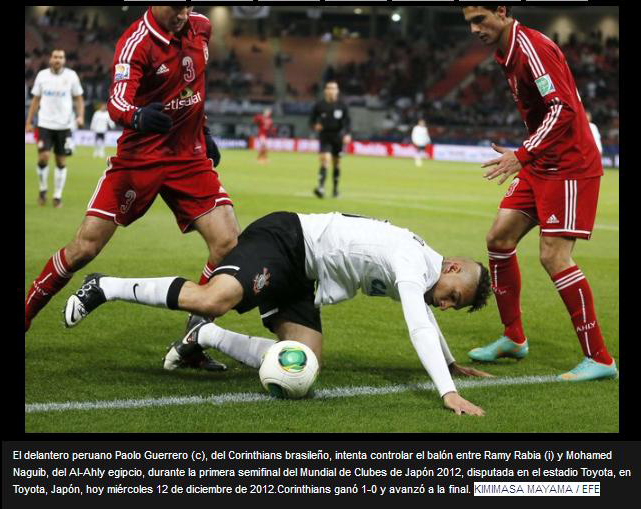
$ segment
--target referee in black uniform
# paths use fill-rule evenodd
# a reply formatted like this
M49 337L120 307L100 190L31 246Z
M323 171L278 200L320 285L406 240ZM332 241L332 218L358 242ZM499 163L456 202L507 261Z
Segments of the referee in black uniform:
M344 102L338 99L339 91L338 82L329 80L325 85L324 92L324 98L315 104L310 119L310 126L319 133L320 149L320 159L319 182L313 192L319 198L323 198L325 194L324 186L330 159L331 158L333 166L333 197L338 197L338 185L340 174L340 157L342 153L343 143L347 144L351 142L350 130L351 126L351 121L347 107Z

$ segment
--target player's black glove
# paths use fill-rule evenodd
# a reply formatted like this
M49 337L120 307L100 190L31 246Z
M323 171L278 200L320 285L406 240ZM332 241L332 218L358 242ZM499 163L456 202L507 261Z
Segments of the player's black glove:
M132 124L133 129L144 132L168 133L172 125L172 120L170 116L162 112L164 106L160 103L156 102L137 109L134 114Z
M221 159L221 154L214 139L211 135L208 127L204 125L203 130L205 140L207 157L213 160L214 167L218 167Z

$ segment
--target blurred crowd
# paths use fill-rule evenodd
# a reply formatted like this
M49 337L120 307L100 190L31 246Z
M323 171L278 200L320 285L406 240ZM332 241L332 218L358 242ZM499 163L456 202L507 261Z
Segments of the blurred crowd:
M502 72L491 58L475 69L473 80L438 99L427 100L426 92L446 74L449 64L468 49L470 38L454 34L431 39L424 37L403 38L395 33L369 43L365 58L339 66L328 65L323 71L321 79L307 90L298 90L287 83L285 105L276 105L276 111L306 114L311 106L312 98L319 97L324 81L337 80L348 103L385 111L384 120L368 135L372 140L408 141L411 129L419 117L426 119L433 140L438 142L488 144L492 141L509 145L520 145L526 133ZM49 52L63 37L63 31L73 30L75 38L66 50L67 65L79 74L87 103L106 101L109 89L111 57L116 41L130 23L124 16L116 26L106 30L97 14L91 19L86 15L79 17L72 10L63 15L56 9L49 8L39 18L26 21L40 35L32 37L38 44L28 44L25 50L25 104L30 100L29 92L38 71L48 66ZM584 104L599 128L605 145L619 145L619 40L612 38L606 39L597 31L584 38L570 37L562 49L574 74ZM275 100L275 86L239 58L232 47L224 58L210 58L208 73L208 96L219 101L242 100L259 95L263 101ZM305 55L276 53L273 57L275 68L304 59ZM250 48L251 53L260 53L265 40L263 33ZM89 60L85 50L102 47L102 52ZM341 40L333 35L329 39Z

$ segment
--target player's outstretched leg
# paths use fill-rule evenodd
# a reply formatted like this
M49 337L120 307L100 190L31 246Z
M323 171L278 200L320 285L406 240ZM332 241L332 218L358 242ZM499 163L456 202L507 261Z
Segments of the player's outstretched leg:
M228 366L213 359L206 354L198 342L198 335L202 327L211 323L207 321L203 320L190 330L184 338L178 340L170 345L166 355L163 359L163 368L167 370L172 370L186 368L203 369L209 371L226 371Z
M92 311L106 301L105 295L99 284L100 279L105 276L103 274L93 273L86 276L82 286L67 300L65 307L63 311L64 317L64 323L67 328L75 326L86 316Z

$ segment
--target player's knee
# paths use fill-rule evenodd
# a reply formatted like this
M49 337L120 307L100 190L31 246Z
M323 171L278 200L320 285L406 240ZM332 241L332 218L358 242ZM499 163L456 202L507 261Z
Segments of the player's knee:
M486 235L486 243L488 250L499 249L503 250L506 249L511 249L516 246L516 242L500 230L492 228Z

